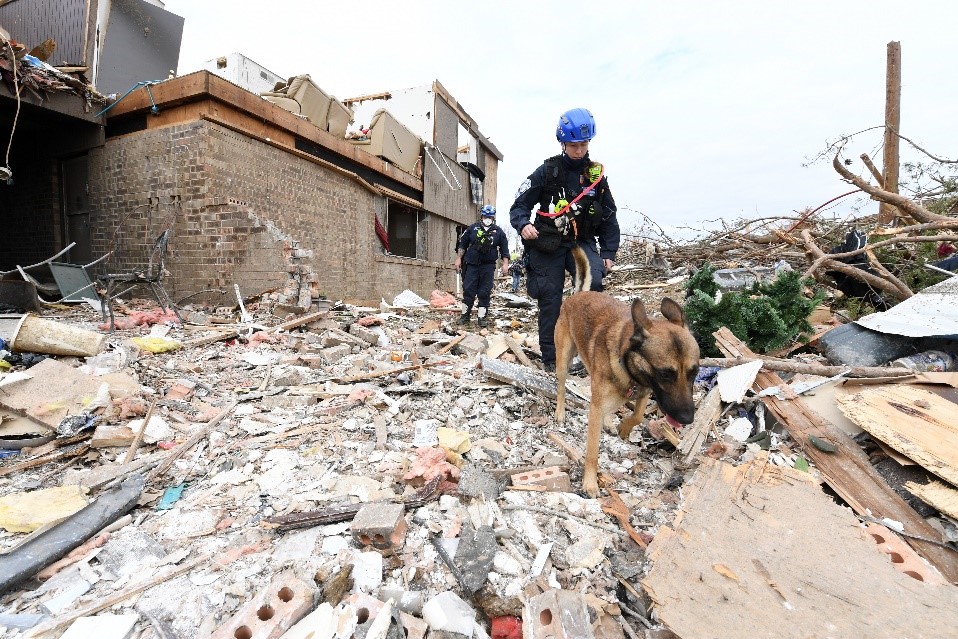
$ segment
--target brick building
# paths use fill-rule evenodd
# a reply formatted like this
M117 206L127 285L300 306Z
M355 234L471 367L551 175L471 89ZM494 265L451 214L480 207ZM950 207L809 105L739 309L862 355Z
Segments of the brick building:
M376 302L409 288L425 298L434 288L455 289L454 245L460 231L476 219L479 206L495 201L497 166L503 155L479 131L475 122L437 80L427 87L388 93L342 101L361 113L363 106L387 108L400 121L411 121L420 159L413 170L388 160L205 70L132 90L101 115L78 95L33 96L22 91L20 104L0 85L0 135L13 134L10 162L15 179L0 186L0 272L38 262L75 243L61 260L84 265L108 253L110 258L91 268L91 275L144 266L163 227L171 227L165 285L173 298L232 303L235 283L246 297L274 290L282 303L305 307L318 297ZM79 63L92 59L91 33L96 33L98 3L78 3L71 29L77 34ZM24 32L35 27L28 12L12 13L13 3L0 16ZM158 7L156 23L173 20Z
M454 245L461 228L475 220L478 207L496 197L494 176L501 153L476 131L475 124L437 81L431 86L434 113L443 113L453 132L445 149L441 130L423 145L430 160L421 163L421 177L407 172L204 70L157 85L126 98L109 111L104 145L89 152L89 189L93 255L118 251L114 264L141 262L166 215L175 217L168 265L174 298L239 285L245 295L278 289L282 302L304 306L316 296L377 301L408 288L425 297L436 287L451 290L455 287ZM459 163L459 126L472 132L476 156L485 168L481 197L476 196L467 162ZM388 236L390 250L386 251L376 232L377 218ZM122 241L113 245L113 232L119 225L125 229ZM138 206L141 212L126 218Z

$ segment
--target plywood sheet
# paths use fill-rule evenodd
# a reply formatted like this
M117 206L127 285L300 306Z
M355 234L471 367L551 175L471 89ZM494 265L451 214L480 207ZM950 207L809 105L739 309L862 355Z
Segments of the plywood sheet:
M683 639L761 637L805 639L809 637L907 637L914 639L942 637L942 628L954 628L958 620L958 587L927 584L900 573L852 514L825 495L808 474L767 464L765 457L739 467L705 458L686 491L686 500L671 528L662 528L647 551L654 567L642 583L653 601L658 618Z
M54 359L45 359L28 370L33 378L5 386L0 396L0 405L17 413L28 416L38 422L55 429L65 416L80 414L95 397L102 381Z
M931 472L953 484L958 485L958 420L954 417L958 408L955 404L927 390L909 385L889 385L864 389L852 394L836 398L840 408L846 416L874 437L918 463Z

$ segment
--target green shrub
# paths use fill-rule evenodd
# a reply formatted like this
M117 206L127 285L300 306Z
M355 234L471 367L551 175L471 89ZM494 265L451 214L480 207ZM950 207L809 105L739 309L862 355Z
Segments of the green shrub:
M688 298L685 305L685 314L704 356L720 356L712 334L724 325L754 351L762 353L779 348L803 337L813 329L807 320L815 306L824 299L824 292L817 291L810 300L803 293L804 287L813 285L812 280L803 280L796 271L785 271L772 282L760 282L740 292L724 292L719 301L715 301L718 285L714 282L713 275L716 269L710 264L705 264L687 283Z

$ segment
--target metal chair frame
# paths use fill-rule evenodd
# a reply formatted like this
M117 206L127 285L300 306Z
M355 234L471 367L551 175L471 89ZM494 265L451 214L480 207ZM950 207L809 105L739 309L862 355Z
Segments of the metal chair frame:
M109 314L110 332L115 332L114 300L139 285L145 285L149 287L159 306L164 309L170 308L182 323L182 317L163 286L162 281L165 274L165 260L175 218L180 209L178 199L173 199L170 213L163 223L161 233L155 238L146 268L123 273L107 273L97 278L103 289L100 293L101 311L104 323ZM121 227L138 209L147 206L151 212L160 205L158 200L152 200L149 204L136 207L119 223L114 235L111 251L115 253ZM126 286L124 290L118 293L116 288Z

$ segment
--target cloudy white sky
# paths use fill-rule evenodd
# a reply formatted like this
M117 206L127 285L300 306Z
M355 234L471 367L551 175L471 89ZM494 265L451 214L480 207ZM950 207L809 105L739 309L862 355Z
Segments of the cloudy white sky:
M356 1L340 3L287 0L243 4L230 0L166 0L166 8L186 19L178 72L184 74L221 55L238 51L284 77L308 72L327 92L343 97L425 85L438 78L506 156L499 175L501 222L521 181L546 157L559 151L553 134L559 113L571 107L587 107L595 114L598 132L590 154L606 165L624 231L640 224L639 210L662 226L689 225L700 228L705 220L786 215L819 204L849 190L826 161L804 166L838 136L882 124L884 117L886 45L891 40L902 42L902 133L942 156L958 157L958 84L954 79L954 25L958 23L958 4L950 0L899 2L873 1L733 2L554 2ZM880 131L857 137L846 152L860 172L859 153L870 152L880 166ZM837 214L855 204L871 212L877 205L849 198Z

